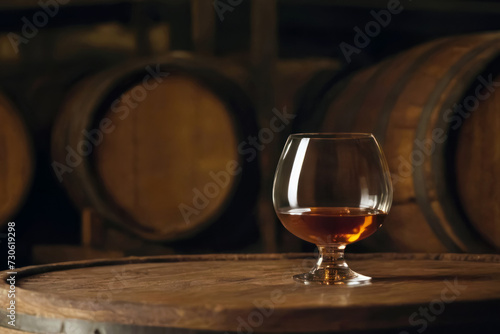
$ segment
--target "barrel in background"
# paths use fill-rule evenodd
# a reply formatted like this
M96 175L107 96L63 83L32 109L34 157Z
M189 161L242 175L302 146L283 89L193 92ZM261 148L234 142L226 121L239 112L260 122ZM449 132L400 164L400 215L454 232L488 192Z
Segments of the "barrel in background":
M169 57L157 61L135 62L114 68L84 80L73 88L67 99L54 129L52 142L54 161L70 167L74 171L65 173L65 167L57 164L56 171L70 195L80 208L91 207L109 221L132 233L149 240L169 241L190 237L211 226L214 234L209 242L237 243L243 235L253 229L248 222L252 212L258 189L258 156L251 159L239 152L239 144L258 130L251 101L237 84L217 71L192 58Z
M34 160L32 154L32 148L29 135L24 123L20 116L19 112L8 98L0 93L0 226L4 226L12 216L16 213L24 199L30 186L34 167Z
M500 185L496 176L499 171L496 137L492 134L498 132L497 93L494 86L485 84L488 78L497 78L499 61L500 37L499 33L485 33L439 39L420 45L371 67L364 69L333 85L323 97L311 119L313 128L327 132L372 132L383 146L393 178L394 190L394 203L382 230L364 242L371 249L404 251L440 252L445 251L484 252L500 248L498 234L500 222L494 212L500 207L495 200ZM476 98L478 104L471 108L476 94L492 94L486 99ZM453 105L469 105L462 112Z

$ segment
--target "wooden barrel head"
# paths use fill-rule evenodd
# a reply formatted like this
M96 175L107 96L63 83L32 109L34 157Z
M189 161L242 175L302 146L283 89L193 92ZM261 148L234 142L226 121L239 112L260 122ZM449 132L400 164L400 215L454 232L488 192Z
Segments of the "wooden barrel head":
M227 255L169 256L64 263L18 269L16 281L16 312L18 329L26 331L69 333L105 333L110 334L147 333L203 333L210 330L215 332L296 333L384 330L395 330L410 327L413 332L421 327L412 327L408 320L423 307L430 310L433 321L427 323L430 329L436 326L493 324L497 329L500 324L495 312L500 306L500 255L416 254L361 254L348 257L349 265L357 271L373 277L373 283L368 286L349 288L334 286L306 286L292 281L292 275L309 269L316 260L312 254L273 254L251 255ZM7 305L9 285L4 280L10 275L3 272L0 288L1 305ZM7 327L5 311L2 307L0 325Z
M223 231L236 238L238 226L233 223L235 219L252 211L258 191L257 179L259 174L257 154L251 159L238 151L241 145L247 145L248 138L257 134L258 130L255 113L251 102L241 87L206 63L190 57L174 56L124 64L84 79L74 87L65 102L54 129L52 142L54 160L71 167L71 173L64 170L58 176L72 198L80 208L90 207L107 221L145 239L164 241L174 241L193 236L204 230Z
M4 223L15 213L23 199L30 184L33 170L33 160L32 156L31 145L27 131L18 113L11 103L4 96L0 95L0 199L0 224Z
M193 77L178 74L169 76L155 89L147 92L143 101L135 103L136 108L130 108L123 99L103 116L111 121L115 128L109 133L95 152L96 169L109 196L136 221L143 225L164 235L178 234L206 223L221 210L233 190L234 176L226 172L228 162L238 160L236 128L231 115L222 101ZM179 204L185 204L200 213L188 216L186 221L180 210ZM138 90L146 91L139 84L126 91L122 96L131 96ZM224 176L213 176L222 172ZM196 207L197 201L203 209ZM124 112L130 113L124 118Z

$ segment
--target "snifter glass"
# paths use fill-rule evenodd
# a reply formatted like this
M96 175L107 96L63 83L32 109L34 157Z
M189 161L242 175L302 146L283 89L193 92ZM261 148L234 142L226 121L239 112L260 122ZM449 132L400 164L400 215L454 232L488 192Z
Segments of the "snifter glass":
M295 280L308 284L320 284L357 285L370 283L371 278L357 273L350 269L344 259L344 250L347 245L370 236L380 227L391 206L393 194L390 173L383 153L373 134L355 133L307 133L290 135L285 145L276 170L273 188L273 202L277 215L286 229L296 236L306 241L316 244L319 250L319 255L316 265L309 272L293 276Z

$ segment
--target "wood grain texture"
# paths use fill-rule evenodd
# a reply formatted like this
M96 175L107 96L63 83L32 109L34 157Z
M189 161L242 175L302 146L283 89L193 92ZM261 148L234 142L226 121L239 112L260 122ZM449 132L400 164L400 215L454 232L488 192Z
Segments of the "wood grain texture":
M315 260L313 254L281 254L223 255L169 256L76 262L23 268L18 270L16 289L17 314L21 316L36 316L29 321L41 323L45 320L91 323L101 327L105 323L109 333L120 333L109 329L122 325L135 328L159 328L205 330L236 332L244 320L254 332L294 333L359 330L391 329L407 327L409 316L423 307L441 301L445 309L430 325L492 323L498 325L494 310L500 308L500 255L438 254L361 254L348 256L350 267L373 278L372 285L355 288L345 288L333 286L305 286L294 282L290 275L310 269ZM0 299L4 306L7 301L5 278L9 275L3 272Z
M0 226L3 226L19 207L23 200L30 185L34 166L34 161L32 155L32 149L27 130L17 111L13 105L4 95L0 94Z
M72 167L75 171L63 175L62 181L74 201L82 208L90 207L107 220L143 238L155 240L171 240L188 237L198 233L223 214L231 202L244 212L252 205L253 186L248 186L254 176L242 177L257 170L256 161L247 163L237 151L238 144L257 129L251 104L239 86L219 73L212 67L185 54L128 63L87 78L76 85L68 97L54 128L52 146L55 161L68 163L68 147L76 151L82 147L82 141L89 141L87 133L103 128L101 121L107 122L101 139L93 146L91 155L81 155L81 162ZM180 205L191 208L187 221L181 212ZM163 77L151 78L151 73L160 71ZM247 204L242 204L244 196Z
M318 111L324 114L323 122L319 125L320 131L353 132L373 132L383 146L393 178L394 190L394 204L383 229L373 237L362 242L374 249L437 252L450 251L483 252L492 250L492 238L481 237L468 221L479 225L499 207L495 200L483 201L489 195L479 190L460 201L456 201L456 184L470 184L465 174L454 179L455 161L450 152L457 151L464 157L471 156L467 152L480 144L465 140L456 143L451 139L450 128L455 122L450 121L449 109L455 104L461 103L468 91L476 86L477 77L497 62L500 51L499 45L500 33L485 33L439 39L413 48L372 67L361 71L331 89L334 94L327 94L322 108ZM480 184L492 184L491 188L498 188L495 178L487 175L499 170L494 156L483 155L481 159L488 160L485 164L473 161L458 168L466 169ZM484 127L493 132L497 131L495 116L487 112L488 106L481 104L475 113L484 115L463 119L464 124L469 123L469 136L479 136L480 128ZM479 231L492 231L492 224L488 223ZM488 103L491 107L496 102L492 98ZM481 210L472 209L482 204Z

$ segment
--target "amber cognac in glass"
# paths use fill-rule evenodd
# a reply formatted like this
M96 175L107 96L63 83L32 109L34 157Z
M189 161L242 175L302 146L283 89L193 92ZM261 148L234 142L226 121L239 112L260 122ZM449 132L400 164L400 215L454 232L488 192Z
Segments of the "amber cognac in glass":
M389 170L381 148L373 135L360 133L316 133L314 134L294 134L289 137L286 143L276 170L273 189L273 202L278 217L287 230L301 239L316 244L319 250L319 257L315 267L308 272L294 276L295 280L308 284L319 284L358 285L370 283L371 278L352 271L344 261L344 250L347 245L370 236L380 227L390 208L392 201L392 186Z

